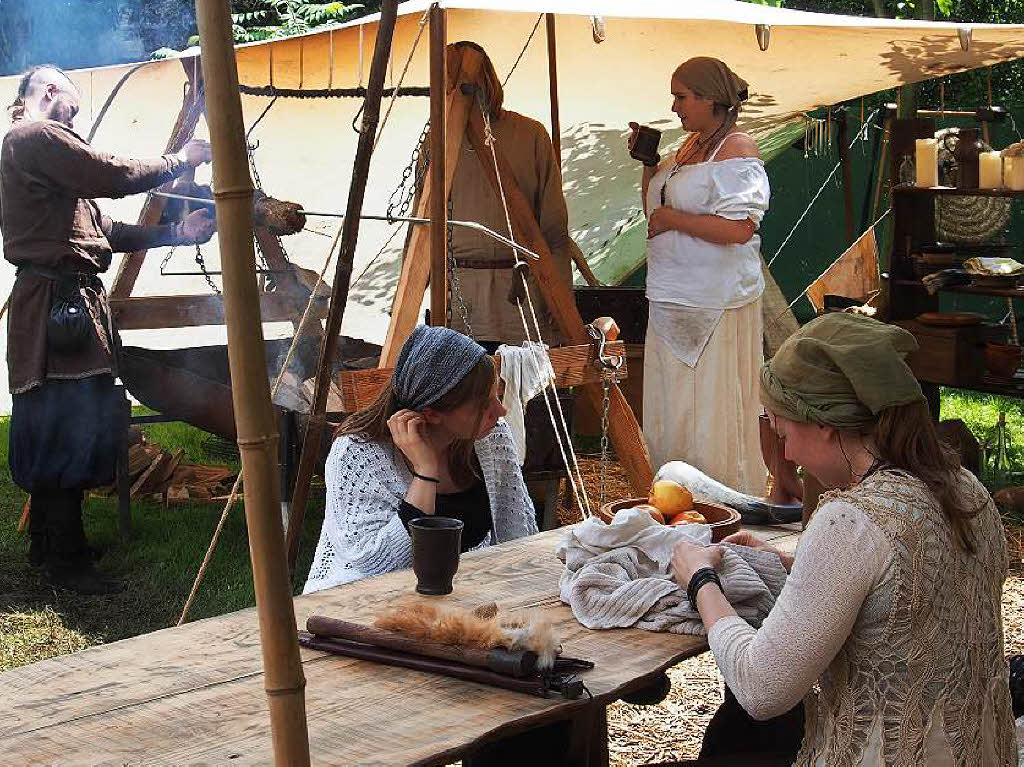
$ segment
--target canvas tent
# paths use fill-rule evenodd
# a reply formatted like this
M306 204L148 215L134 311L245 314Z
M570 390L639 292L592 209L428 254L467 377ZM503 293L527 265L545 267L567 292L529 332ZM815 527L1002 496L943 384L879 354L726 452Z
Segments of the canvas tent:
M502 76L510 71L542 12L556 13L563 178L572 232L585 253L597 253L593 268L602 275L600 248L633 213L638 203L638 167L626 154L624 143L630 119L664 128L663 146L670 146L682 136L669 107L668 78L676 63L692 55L713 55L725 60L751 83L751 98L741 122L770 151L773 136L783 147L793 135L778 131L807 110L902 84L1024 57L1024 26L973 25L968 35L959 25L833 16L772 8L730 0L655 0L630 6L605 0L527 0L446 1L448 40L472 39L485 47ZM308 210L338 211L344 206L357 134L351 127L362 100L350 98L279 98L253 132L255 159L263 185L272 196L301 202ZM291 39L238 46L239 81L245 85L298 89L349 88L366 83L376 28L375 16ZM181 59L146 63L127 79L96 132L95 146L124 155L151 156L161 152L180 108L187 69L197 65L188 53ZM343 333L375 342L383 340L397 279L403 236L398 236L379 254L394 229L385 223L363 223ZM396 101L373 158L364 211L383 214L427 120L428 99L404 96ZM541 27L506 85L506 106L546 123L549 117L547 56ZM109 93L131 68L127 65L72 72L84 96L76 128L86 135ZM339 221L311 218L309 229L284 240L291 259L318 272ZM162 276L159 268L167 250L150 253L132 295L208 293L204 278ZM125 332L126 343L161 348L225 342L223 327ZM427 1L411 0L400 5L388 85L396 84L420 28ZM424 33L405 77L405 86L428 84L427 38ZM104 211L117 218L135 220L144 197L101 202ZM246 123L251 125L271 102L265 96L244 96ZM195 268L191 250L179 247L167 267L178 272ZM0 103L12 101L18 78L0 78ZM7 297L14 271L5 261L0 266L0 293ZM203 248L210 269L218 268L216 241ZM289 334L291 325L277 322L264 329L268 336ZM206 137L206 125L201 120L196 136Z

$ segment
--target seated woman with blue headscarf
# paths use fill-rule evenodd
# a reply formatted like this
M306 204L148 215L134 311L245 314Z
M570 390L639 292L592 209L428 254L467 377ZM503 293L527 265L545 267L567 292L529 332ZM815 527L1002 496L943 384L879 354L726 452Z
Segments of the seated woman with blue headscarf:
M497 374L491 357L474 340L447 328L418 326L403 346L391 380L371 406L350 416L339 428L326 462L327 507L321 534L304 592L310 592L411 566L411 539L407 526L413 518L435 514L463 520L462 551L523 537L537 532L535 513L521 473L514 442L502 417L505 413L497 396Z

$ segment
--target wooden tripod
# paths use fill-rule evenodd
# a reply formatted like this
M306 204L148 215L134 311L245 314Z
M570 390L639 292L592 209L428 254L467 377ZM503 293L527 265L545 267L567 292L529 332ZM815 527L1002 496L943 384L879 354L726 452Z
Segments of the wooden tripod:
M156 329L225 324L224 300L218 295L178 295L131 297L147 253L144 249L124 255L110 292L111 310L119 330ZM292 321L294 326L305 308L307 291L288 266L287 258L277 238L263 227L256 227L255 236L270 268L276 273L276 290L259 294L262 321ZM199 119L206 111L205 85L200 68L182 59L182 64L189 82L180 111L166 145L165 154L177 153L193 136ZM165 198L149 196L144 204L138 219L140 225L157 225L166 205ZM315 306L308 322L326 317L326 306Z
M497 196L504 194L508 204L514 239L539 255L539 259L529 259L529 265L559 329L572 344L589 344L590 340L571 291L558 274L555 263L529 203L515 182L511 168L500 147L494 146L500 182L494 166L481 110L476 105L475 92L480 87L481 53L464 47L458 73L447 86L444 96L446 131L442 149L448 158L458 158L464 140L470 142ZM428 281L444 281L444 253L431 252L433 248L444 247L444 238L439 243L421 226L413 231L404 260L391 320L380 363L382 368L391 368L397 359L401 346L415 325ZM636 419L618 386L613 384L610 391L609 424L610 438L636 492L646 495L653 477L649 456ZM603 390L597 380L581 385L585 396L599 413L602 409ZM432 183L424 188L416 215L424 216L432 209L438 186ZM455 168L454 161L444 166L444 199L450 194ZM436 150L431 153L431 176L439 172L434 162ZM434 307L432 317L445 316Z

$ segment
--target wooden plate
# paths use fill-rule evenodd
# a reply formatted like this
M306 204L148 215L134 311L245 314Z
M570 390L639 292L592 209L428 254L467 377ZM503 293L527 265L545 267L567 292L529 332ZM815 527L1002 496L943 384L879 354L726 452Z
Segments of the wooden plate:
M926 325L948 327L967 326L979 324L984 320L983 316L979 314L971 312L927 312L921 314L916 318L918 322Z
M737 510L705 500L694 498L694 509L703 515L711 528L713 542L718 542L727 536L739 531L741 524L741 516ZM647 503L648 498L631 498L607 503L600 507L597 512L597 516L606 522L610 522L615 513L621 509L628 508Z

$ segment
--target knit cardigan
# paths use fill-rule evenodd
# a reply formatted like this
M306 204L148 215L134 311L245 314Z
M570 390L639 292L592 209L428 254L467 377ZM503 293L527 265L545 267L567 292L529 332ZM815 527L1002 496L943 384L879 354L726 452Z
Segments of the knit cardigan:
M335 440L326 461L327 507L319 541L303 594L411 566L411 537L399 517L398 509L408 490L412 477L399 450L391 443L365 441L346 435ZM493 527L481 546L504 542L537 533L534 507L525 486L514 443L506 423L500 419L497 426L487 435L475 443L475 449L489 497Z

